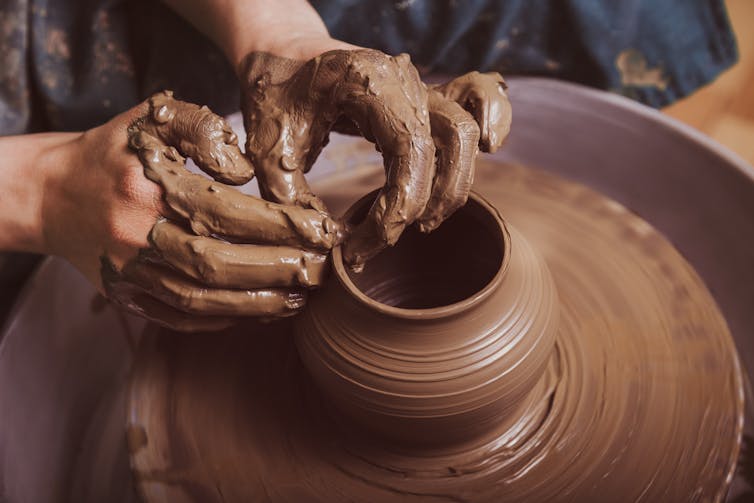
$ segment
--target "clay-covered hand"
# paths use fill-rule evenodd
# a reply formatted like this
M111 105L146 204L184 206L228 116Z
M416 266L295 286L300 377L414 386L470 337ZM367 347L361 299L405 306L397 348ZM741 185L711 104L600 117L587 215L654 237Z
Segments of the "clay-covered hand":
M510 130L512 115L510 103L505 92L507 86L501 75L496 72L481 73L474 71L458 77L444 84L431 86L430 97L437 96L433 93L438 93L441 97L456 103L473 116L480 129L479 146L483 152L494 153L507 137ZM430 110L437 109L431 105Z
M475 71L458 77L442 85L430 87L428 94L429 112L432 134L436 148L437 170L430 200L419 221L420 230L431 231L437 227L456 210L465 204L474 178L475 160L479 150L494 153L508 136L512 117L511 108L506 92L507 86L501 75L496 72L482 73Z
M466 201L473 178L474 161L479 145L491 152L504 140L510 125L510 109L503 80L498 74L472 73L432 89L426 88L407 55L392 57L375 50L331 50L305 62L275 56L268 53L251 53L241 64L244 121L247 132L247 153L256 168L263 195L267 200L325 211L323 204L311 191L304 177L327 142L330 130L361 134L375 144L384 157L386 182L364 221L352 231L344 247L344 258L355 269L386 247L395 243L405 227L417 221L423 231L431 231Z
M53 251L69 259L106 293L108 297L147 318L179 330L206 330L223 328L246 316L271 318L293 315L304 306L307 289L320 285L325 271L327 252L341 236L338 224L319 211L269 202L244 194L226 184L244 184L254 176L253 167L241 152L229 124L203 107L175 100L169 91L152 96L146 103L81 136L72 147L68 159L77 169L69 173L67 205L59 201L53 207L66 208L52 231ZM189 157L213 179L187 171L184 156Z

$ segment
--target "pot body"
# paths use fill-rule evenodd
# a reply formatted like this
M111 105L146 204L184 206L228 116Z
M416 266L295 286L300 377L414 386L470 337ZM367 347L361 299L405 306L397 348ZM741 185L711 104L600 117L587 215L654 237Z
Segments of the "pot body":
M471 204L489 214L494 225L478 225L474 232L499 233L504 247L503 256L491 280L479 291L453 304L435 308L409 309L386 306L360 292L344 267L338 249L333 254L334 276L323 289L312 296L308 308L296 321L296 342L300 356L320 391L350 423L400 445L417 444L440 447L478 439L507 422L514 423L525 400L542 376L553 350L557 325L557 295L548 270L539 256L516 230L508 228L495 210L476 194L452 219L467 219L455 227L469 229L478 224L473 215L463 215ZM471 255L484 262L487 249L467 251ZM392 285L389 270L379 271L384 284ZM468 238L459 236L449 242L468 242ZM468 262L454 262L457 268L469 267ZM402 247L402 237L395 248Z

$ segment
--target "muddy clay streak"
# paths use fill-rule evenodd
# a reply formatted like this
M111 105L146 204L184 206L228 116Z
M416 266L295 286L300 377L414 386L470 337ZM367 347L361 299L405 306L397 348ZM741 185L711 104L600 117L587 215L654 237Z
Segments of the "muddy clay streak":
M132 464L140 493L147 502L232 501L606 501L722 501L737 459L743 416L742 378L731 335L708 290L686 261L653 228L620 205L584 187L535 170L480 161L477 171L477 189L507 217L511 246L500 248L494 224L485 231L499 245L462 243L476 251L457 266L468 274L450 278L452 270L439 270L455 287L414 290L392 286L378 269L351 276L342 268L313 301L313 310L301 322L323 341L299 331L299 346L312 374L299 359L290 319L270 326L253 323L209 337L204 334L177 337L168 331L147 334L137 356L130 389L129 420ZM381 184L380 167L323 181L318 191L336 212ZM506 261L499 252L509 253L507 272L472 306L432 309L432 304L451 302L466 286L473 289ZM338 279L349 278L384 303L395 304L404 315L345 294ZM557 333L547 331L548 295L558 290ZM527 331L511 328L529 320L541 343ZM468 220L455 230L450 219L447 231L473 230ZM393 251L401 258L403 238ZM445 240L441 255L455 245ZM463 320L469 331L453 328Z

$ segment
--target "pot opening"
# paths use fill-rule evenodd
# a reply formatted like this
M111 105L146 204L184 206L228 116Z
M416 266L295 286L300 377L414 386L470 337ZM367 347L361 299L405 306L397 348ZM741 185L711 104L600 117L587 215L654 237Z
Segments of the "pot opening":
M472 194L466 205L458 210L438 228L429 234L421 233L416 226L411 226L404 232L395 246L387 249L366 263L362 273L347 271L348 276L357 289L371 299L384 305L402 309L430 309L448 306L469 299L491 283L503 266L505 251L505 239L502 221L496 211L479 197ZM360 222L368 212L370 205L366 203L355 212L350 220L354 223Z

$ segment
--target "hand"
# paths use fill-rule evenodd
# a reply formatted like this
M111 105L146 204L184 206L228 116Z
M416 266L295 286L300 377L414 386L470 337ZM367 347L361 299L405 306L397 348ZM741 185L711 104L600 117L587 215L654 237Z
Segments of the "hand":
M263 197L272 201L325 211L324 205L310 189L304 177L327 142L330 130L359 133L375 144L384 157L386 182L365 220L354 229L344 246L344 259L356 269L387 246L394 244L407 225L417 222L421 230L429 232L465 203L473 180L475 157L479 147L492 152L507 137L511 115L504 82L499 74L472 73L428 90L406 54L392 57L375 50L332 50L307 61L300 61L258 52L251 53L241 64L242 106L247 137L246 151L256 169Z
M456 78L444 84L430 88L428 101L432 135L436 146L437 168L432 195L419 222L421 231L428 232L436 228L456 210L465 204L474 178L475 160L478 153L477 145L483 152L494 153L508 136L512 117L511 109L506 92L507 86L498 72L482 73L474 71Z
M178 101L166 92L94 129L80 135L51 154L51 159L60 167L49 182L44 207L46 251L66 257L113 300L150 319L179 330L216 329L230 325L241 316L280 317L296 313L306 302L306 289L320 285L325 271L327 251L340 239L339 225L318 211L275 204L241 193L225 184L242 184L253 178L253 168L239 150L235 136L225 121L205 108ZM186 171L184 155L190 158L216 181Z

